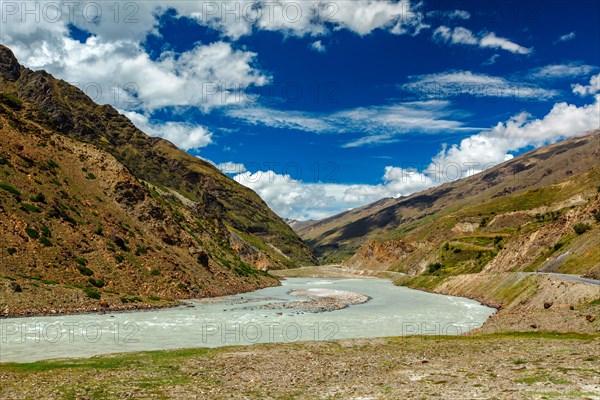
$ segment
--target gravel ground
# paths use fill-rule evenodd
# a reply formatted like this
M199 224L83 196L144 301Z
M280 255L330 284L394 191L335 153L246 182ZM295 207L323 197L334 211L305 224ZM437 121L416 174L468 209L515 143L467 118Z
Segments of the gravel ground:
M199 349L114 355L81 360L69 360L24 364L0 364L0 398L5 399L112 399L116 398L223 399L517 399L600 399L600 336L533 334L504 334L460 337L419 337L260 345L207 350Z

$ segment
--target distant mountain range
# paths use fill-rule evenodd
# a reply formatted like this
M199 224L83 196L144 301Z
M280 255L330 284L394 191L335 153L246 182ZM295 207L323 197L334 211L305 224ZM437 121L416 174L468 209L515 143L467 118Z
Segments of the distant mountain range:
M10 315L167 305L173 299L229 294L279 284L264 271L316 263L311 251L285 222L270 210L257 194L227 177L209 163L183 152L165 140L147 136L109 105L100 106L75 87L42 71L32 71L20 65L9 48L0 45L0 280L0 314Z
M398 199L387 199L319 221L300 225L297 230L324 263L343 262L347 267L385 270L389 269L414 274L454 275L482 271L533 271L538 270L571 273L600 277L600 198L600 129L593 132L534 150L476 175ZM577 226L586 232L575 232Z

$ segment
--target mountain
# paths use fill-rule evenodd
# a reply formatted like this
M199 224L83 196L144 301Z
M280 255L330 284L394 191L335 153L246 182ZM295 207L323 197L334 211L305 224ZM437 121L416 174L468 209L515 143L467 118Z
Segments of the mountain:
M119 308L168 305L173 299L222 295L278 284L265 270L293 267L316 262L310 250L286 223L269 209L256 193L227 177L209 163L181 151L168 141L147 136L109 105L97 105L80 90L42 71L33 71L21 66L8 48L0 45L0 280L0 313L6 315L65 312L98 308Z
M570 139L534 150L473 176L444 184L410 196L396 199L386 199L301 227L297 231L325 262L340 262L352 257L345 264L373 268L417 271L435 258L430 252L441 244L461 236L496 236L494 226L508 226L498 233L506 236L507 230L532 225L538 213L545 215L552 211L561 215L557 221L565 221L568 215L588 206L600 182L598 175L600 167L600 130L584 136Z

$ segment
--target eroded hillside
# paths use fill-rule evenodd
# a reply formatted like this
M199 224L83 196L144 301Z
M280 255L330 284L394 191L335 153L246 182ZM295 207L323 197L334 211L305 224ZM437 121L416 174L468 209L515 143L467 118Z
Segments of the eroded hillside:
M41 71L31 71L19 65L9 49L0 45L0 313L7 315L166 305L174 299L222 295L278 284L265 270L315 262L311 252L298 236L253 192L228 178L207 162L184 153L168 142L147 136L110 106L98 106L77 89Z

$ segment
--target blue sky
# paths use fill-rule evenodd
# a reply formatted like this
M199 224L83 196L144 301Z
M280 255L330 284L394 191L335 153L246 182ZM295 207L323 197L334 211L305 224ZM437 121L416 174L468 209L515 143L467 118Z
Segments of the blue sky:
M2 5L3 22L0 40L13 49L22 63L34 69L44 69L80 87L99 102L112 104L149 134L164 137L190 153L213 162L239 182L256 190L280 216L299 219L320 218L383 198L404 195L477 172L535 147L599 127L598 86L600 79L600 3L592 1L494 2L362 0L322 2L316 11L314 2L285 0L119 3L118 7L85 1L69 15L63 5L61 19L41 1L38 21L18 7Z

